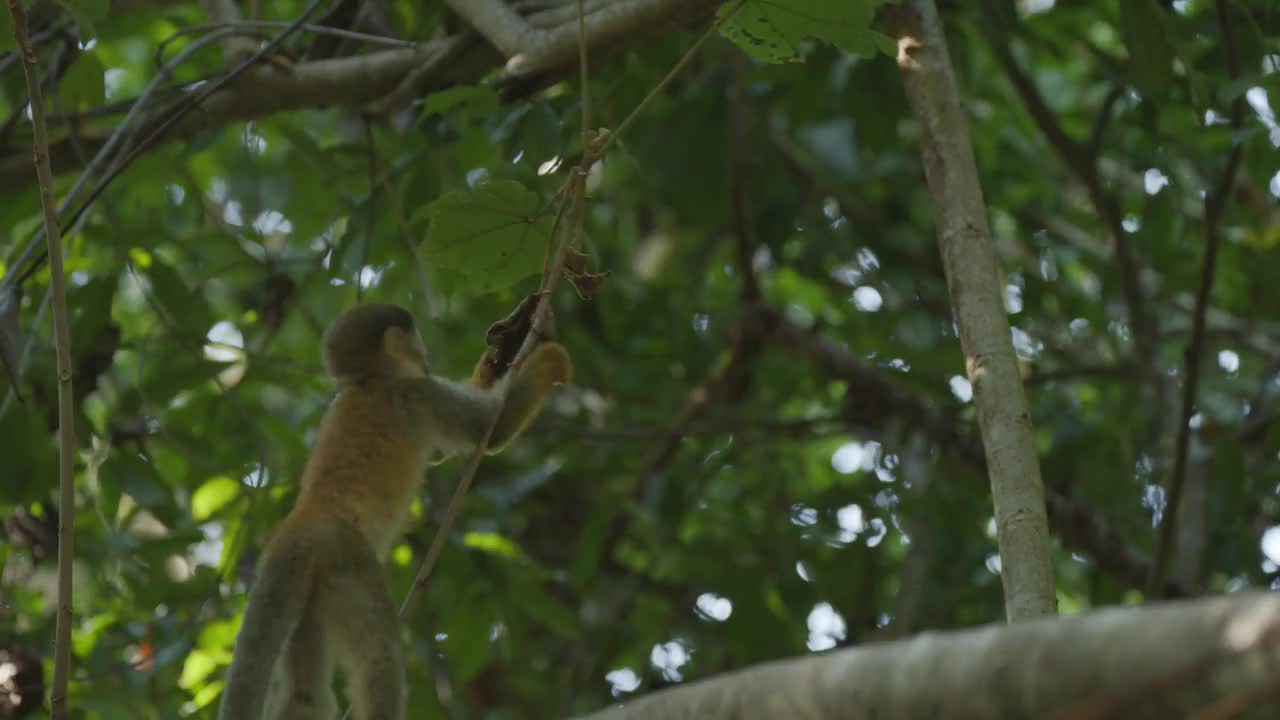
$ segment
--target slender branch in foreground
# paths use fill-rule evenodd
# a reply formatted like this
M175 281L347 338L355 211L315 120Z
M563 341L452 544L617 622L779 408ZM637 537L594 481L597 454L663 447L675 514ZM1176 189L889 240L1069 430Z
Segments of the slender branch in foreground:
M581 164L573 169L561 195L564 199L554 227L558 230L557 243L550 263L544 263L544 270L538 289L538 300L533 313L530 327L519 348L509 364L509 368L517 368L546 334L551 315L551 306L569 251L574 245L585 214L586 174L598 156L589 139L589 128L583 127L584 154ZM460 513L462 503L473 482L485 450L501 416L505 395L492 417L481 440L469 458L430 546L419 567L414 580L401 605L399 613L402 617L406 614L418 592L426 585L447 539L453 522ZM580 42L586 46L585 26L580 24ZM589 111L583 108L583 119L589 118ZM582 79L585 99L586 75ZM350 717L350 708L343 717ZM585 48L582 57L585 66Z
M1242 158L1243 140L1236 140L1217 184L1205 196L1203 226L1205 243L1204 258L1195 303L1189 340L1184 355L1185 367L1173 468L1166 487L1164 506L1147 586L1147 595L1156 595L1168 570L1186 478L1191 437L1191 418L1194 414L1204 342L1207 312L1210 302L1220 241L1220 224L1222 212L1235 181L1236 173ZM1229 76L1233 81L1239 77L1240 63L1232 27L1229 21L1226 0L1216 0L1215 4ZM1244 117L1244 99L1242 94L1232 104L1230 126L1234 132L1242 129Z
M945 272L983 442L991 488L1007 617L1012 622L1056 613L1057 604L1044 490L1029 409L1011 340L981 186L967 126L935 0L912 0L891 8L898 27L898 66L920 136L921 153Z
M28 91L33 130L33 152L39 187L51 273L50 277L58 377L59 466L59 514L57 566L57 601L53 675L50 690L51 717L55 720L67 719L68 682L70 673L74 543L75 499L74 489L76 446L72 385L73 372L61 249L61 236L55 203L52 196L53 175L49 159L43 99L39 79L36 56L29 37L26 13L21 0L8 0L8 8Z
M879 643L774 662L626 700L580 720L773 720L777 718L806 718L810 720L909 720L944 717L950 720L986 720L993 717L1016 718L1161 720L1172 717L1202 717L1229 699L1274 717L1276 680L1274 669L1280 661L1280 595L1254 592L1153 606L1103 609L1065 618L1045 618L957 632L929 633L898 642Z

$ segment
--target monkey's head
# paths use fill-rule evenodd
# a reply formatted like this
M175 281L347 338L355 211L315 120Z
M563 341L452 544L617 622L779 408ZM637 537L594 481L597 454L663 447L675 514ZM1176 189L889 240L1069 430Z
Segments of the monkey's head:
M329 374L338 381L357 380L379 377L423 378L429 374L429 367L425 348L416 329L412 315L405 308L391 304L362 304L348 310L335 319L326 332L322 341L324 358Z

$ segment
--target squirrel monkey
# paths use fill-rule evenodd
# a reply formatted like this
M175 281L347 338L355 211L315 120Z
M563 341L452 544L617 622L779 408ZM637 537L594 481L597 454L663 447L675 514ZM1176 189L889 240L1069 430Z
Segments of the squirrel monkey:
M569 381L573 366L563 346L549 342L537 345L524 362L496 381L483 356L468 383L455 382L431 375L425 349L408 310L389 304L362 304L347 311L333 322L322 340L325 365L337 384L337 396L326 413L304 472L296 505L271 536L261 556L223 693L219 720L262 720L270 681L278 660L285 684L280 720L334 718L337 707L330 688L335 659L342 668L355 720L400 720L404 717L402 644L397 609L383 580L380 564L409 520L409 509L429 466L453 453L475 450L496 413L500 414L486 450L491 455L508 445L538 412L552 385Z

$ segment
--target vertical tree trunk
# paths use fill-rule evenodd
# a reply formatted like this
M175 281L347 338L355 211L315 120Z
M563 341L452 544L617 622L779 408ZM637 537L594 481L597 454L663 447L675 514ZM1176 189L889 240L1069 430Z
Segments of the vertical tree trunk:
M920 134L920 144L948 286L977 411L992 490L1007 618L1011 621L1056 614L1056 600L1045 501L1027 401L1018 372L976 166L940 20L933 0L909 0L891 9L898 37L898 61L904 84Z

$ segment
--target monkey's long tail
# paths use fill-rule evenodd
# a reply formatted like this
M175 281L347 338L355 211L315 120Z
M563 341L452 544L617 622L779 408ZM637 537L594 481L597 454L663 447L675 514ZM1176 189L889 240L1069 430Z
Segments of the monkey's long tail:
M296 628L311 596L314 579L314 560L302 552L291 552L292 548L282 547L264 554L263 561L256 573L256 581L250 593L224 689L218 719L223 720L260 720L263 716L268 691L273 670L286 642Z

